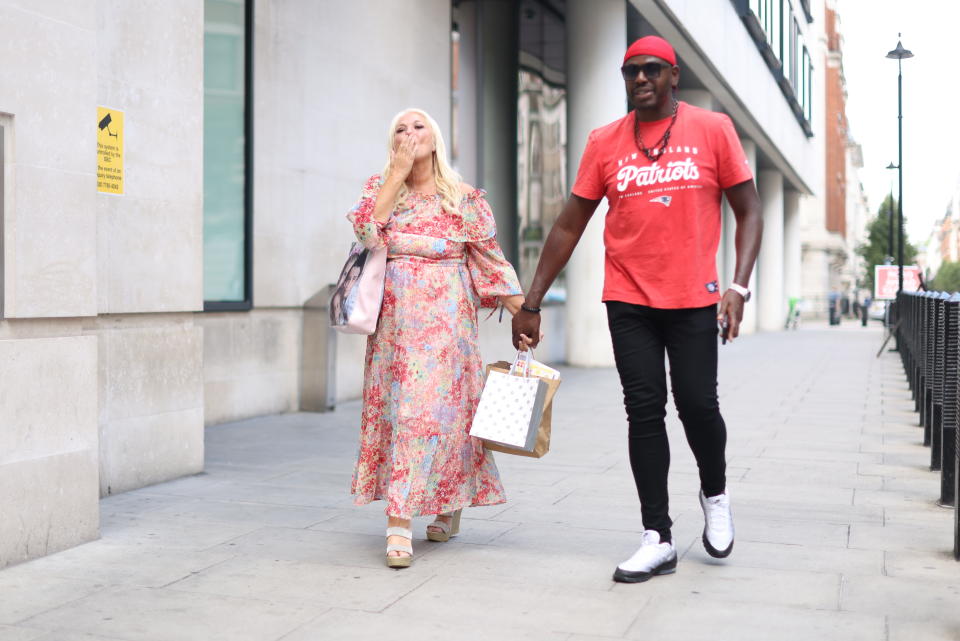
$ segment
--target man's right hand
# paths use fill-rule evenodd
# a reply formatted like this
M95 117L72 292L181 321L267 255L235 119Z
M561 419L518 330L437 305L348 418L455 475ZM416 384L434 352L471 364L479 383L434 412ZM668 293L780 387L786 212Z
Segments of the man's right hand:
M519 350L524 343L534 348L539 344L541 335L540 328L540 314L529 312L522 309L513 316L512 323L512 337L514 347Z

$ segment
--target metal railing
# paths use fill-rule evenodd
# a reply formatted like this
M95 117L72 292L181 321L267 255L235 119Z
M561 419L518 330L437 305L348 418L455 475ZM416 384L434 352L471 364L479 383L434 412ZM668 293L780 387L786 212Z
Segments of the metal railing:
M954 557L960 561L960 488L960 387L960 293L932 292L900 292L892 308L892 325L900 354L919 418L919 425L923 427L923 443L930 447L930 470L940 472L940 505L954 507Z

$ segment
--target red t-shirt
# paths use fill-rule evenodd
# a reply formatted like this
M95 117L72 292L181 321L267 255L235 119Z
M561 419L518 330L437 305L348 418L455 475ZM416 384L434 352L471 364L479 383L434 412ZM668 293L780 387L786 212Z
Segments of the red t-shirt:
M719 301L720 291L715 264L721 229L721 191L751 179L751 171L731 120L724 114L708 111L681 102L665 153L652 164L639 150L635 137L635 112L590 133L572 192L576 195L593 201L606 196L609 204L604 233L606 253L603 301L618 301L666 309L706 307ZM640 122L641 139L648 146L658 142L670 122L670 117L656 122Z

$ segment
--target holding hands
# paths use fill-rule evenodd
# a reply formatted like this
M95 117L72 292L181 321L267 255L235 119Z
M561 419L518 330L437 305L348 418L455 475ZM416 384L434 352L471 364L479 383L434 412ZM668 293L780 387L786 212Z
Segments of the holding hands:
M523 311L521 307L525 303L523 295L508 296L501 297L501 302L513 317L512 325L513 333L513 344L516 349L523 351L535 347L543 338L543 333L539 330L540 322L539 314L533 314ZM521 315L526 316L534 316L536 323L536 327L523 326L527 331L522 331L518 333L518 319ZM534 336L537 337L534 341Z
M539 313L533 313L520 309L513 315L512 324L512 340L513 344L516 349L525 351L528 349L535 348L543 338L544 335L540 329L540 317Z

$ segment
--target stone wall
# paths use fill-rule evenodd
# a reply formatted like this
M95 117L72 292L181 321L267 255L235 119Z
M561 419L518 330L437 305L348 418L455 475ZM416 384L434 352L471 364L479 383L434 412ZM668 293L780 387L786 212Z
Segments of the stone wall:
M0 24L4 26L0 71L0 124L3 128L2 243L2 314L0 318L0 549L0 567L74 545L98 536L98 496L201 471L203 459L203 330L193 322L193 313L202 309L203 5L189 0L166 2L87 0L54 3L0 0ZM110 195L97 192L97 106L124 111L124 194Z

